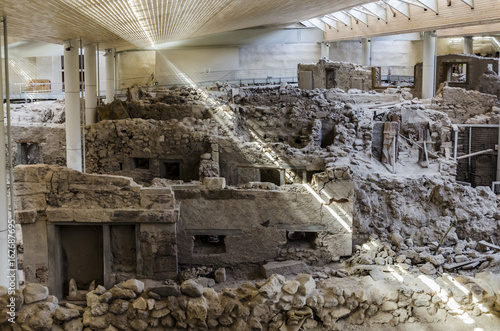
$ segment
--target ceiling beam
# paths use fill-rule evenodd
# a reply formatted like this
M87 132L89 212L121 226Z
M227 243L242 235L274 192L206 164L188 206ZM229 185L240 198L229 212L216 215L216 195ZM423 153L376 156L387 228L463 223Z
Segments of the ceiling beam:
M498 23L500 22L500 1L480 0L475 0L473 10L468 6L459 1L455 1L452 6L446 6L440 7L440 11L438 15L431 11L415 10L411 9L411 21L401 14L394 17L388 17L388 24L382 21L369 18L369 27L359 24L351 29L339 25L339 31L331 29L325 33L325 41L351 40L366 37L371 37L436 30L458 28Z
M438 7L438 0L416 0L420 3L437 14L439 14Z
M382 6L377 3L373 2L374 3L369 3L361 6L365 9L365 10L371 13L378 18L383 20L383 21L387 22L387 12L386 8Z
M474 0L460 0L471 7L471 9L474 9Z
M325 16L321 18L321 20L332 28L338 31L338 21L332 19L326 16Z
M308 21L311 23L316 27L324 32L327 30L324 22L317 18L313 18Z
M341 12L336 12L329 15L330 16L334 19L340 22L349 27L352 27L352 21L351 16L350 16L345 13L340 11Z
M316 26L309 21L301 21L300 23L305 26L309 28L315 28Z
M354 18L355 20L360 21L366 25L368 26L368 18L367 14L366 14L354 9L350 9L346 11L346 13Z
M398 0L384 0L384 4L385 3L393 9L398 12L405 16L409 19L411 18L410 15L410 5L407 3L402 2Z

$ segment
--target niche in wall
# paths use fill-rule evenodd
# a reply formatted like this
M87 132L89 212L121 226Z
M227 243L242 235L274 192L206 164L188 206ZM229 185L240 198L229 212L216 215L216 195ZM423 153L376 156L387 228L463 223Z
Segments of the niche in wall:
M317 232L295 231L288 231L286 236L287 242L284 247L303 248L309 248L313 249L316 248L315 241L317 237Z
M225 235L194 235L194 241L193 254L199 255L222 254L226 252L225 241Z
M150 159L148 158L132 158L131 161L131 167L129 167L133 170L135 169L142 170L149 170L150 168Z
M260 173L260 182L268 182L273 183L279 186L281 185L280 173L280 169L259 169Z

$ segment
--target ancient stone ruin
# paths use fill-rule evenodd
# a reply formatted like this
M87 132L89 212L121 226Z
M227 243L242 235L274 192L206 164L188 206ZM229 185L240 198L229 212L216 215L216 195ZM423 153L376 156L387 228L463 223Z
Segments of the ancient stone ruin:
M64 130L53 104L29 130L31 141L23 140L22 123L14 127L14 136L20 156L15 172L16 218L22 227L21 266L26 287L16 292L17 325L26 330L328 330L371 328L459 325L474 320L488 330L500 310L500 232L496 193L484 185L464 186L459 179L467 173L454 153L468 154L462 142L455 148L455 125L471 121L492 121L499 108L496 96L445 86L440 96L430 100L413 99L409 88L389 88L381 92L365 92L370 70L322 61L317 66L299 66L300 72L312 72L313 89L300 89L293 85L233 86L222 83L205 90L183 87L146 94L135 88L127 101L117 100L99 109L99 122L85 128L86 173L64 168ZM345 87L339 82L346 68L360 72L360 82L353 78ZM329 70L335 71L336 86L328 86ZM321 75L327 86L316 85L316 74ZM26 162L36 156L43 162ZM1 291L2 300L9 300L6 292Z

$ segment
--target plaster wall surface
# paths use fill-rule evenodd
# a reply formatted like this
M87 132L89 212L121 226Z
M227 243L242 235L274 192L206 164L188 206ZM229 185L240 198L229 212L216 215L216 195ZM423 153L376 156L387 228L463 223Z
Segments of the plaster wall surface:
M151 85L155 80L156 55L154 51L132 51L128 52L117 53L117 79L118 81L117 88L125 88L137 84L142 86Z

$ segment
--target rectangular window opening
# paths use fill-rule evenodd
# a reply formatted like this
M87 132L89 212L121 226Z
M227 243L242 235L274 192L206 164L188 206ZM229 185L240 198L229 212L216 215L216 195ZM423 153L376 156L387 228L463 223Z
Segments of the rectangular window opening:
M27 143L20 143L18 146L18 164L36 164L41 163L41 149L39 143L29 143L25 142Z
M287 239L286 247L301 248L308 248L315 249L316 247L315 242L317 238L317 232L294 231L287 231L286 239Z
M451 83L460 83L464 84L468 83L468 67L467 63L460 63L443 63L444 81Z
M150 169L150 159L146 158L133 158L132 160L131 169L135 169L148 170Z
M225 241L225 235L194 235L194 241L193 254L199 255L222 254L226 252Z

